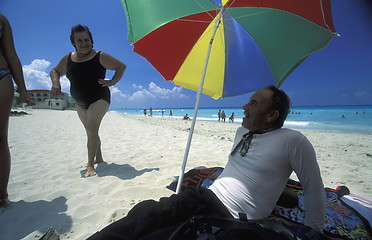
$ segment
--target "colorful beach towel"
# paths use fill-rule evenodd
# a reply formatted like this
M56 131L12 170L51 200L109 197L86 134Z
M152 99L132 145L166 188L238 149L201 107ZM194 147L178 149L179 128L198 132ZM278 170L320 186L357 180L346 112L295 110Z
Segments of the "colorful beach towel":
M186 187L191 186L193 186L197 188L202 187L208 187L214 182L211 178L212 175L216 173L217 174L221 174L224 168L220 167L212 167L214 168L193 169L189 170L188 172L184 174L184 178L183 178L181 190L182 192ZM173 191L176 191L177 184L178 182L177 181L173 181L170 185L167 186L167 188Z
M342 200L343 196L349 194L349 189L345 186L341 186L335 189L329 188L325 188L326 198L326 219L324 231L328 237L334 240L338 239L355 240L372 240L372 234L371 225L364 216L354 208L350 206ZM286 185L298 194L299 200L299 205L295 208L286 208L278 206L277 211L272 213L272 217L288 225L303 225L305 213L304 210L304 197L303 190L299 182L290 179ZM215 172L222 172L224 168L218 167L212 167L214 168L198 169L193 169L186 173L182 185L182 189L187 186L202 187L209 187L214 181L208 178ZM174 191L175 191L177 184L176 180L166 187Z
M325 188L326 198L326 217L324 230L326 235L334 239L372 239L372 233L370 224L359 212L344 202L341 198L346 194L350 194L346 186L341 186L335 189ZM295 223L293 224L303 224L305 215L304 206L304 195L303 190L299 182L288 180L287 186L296 192L299 198L299 206L291 209L278 206L278 211L272 214L290 221L287 224Z

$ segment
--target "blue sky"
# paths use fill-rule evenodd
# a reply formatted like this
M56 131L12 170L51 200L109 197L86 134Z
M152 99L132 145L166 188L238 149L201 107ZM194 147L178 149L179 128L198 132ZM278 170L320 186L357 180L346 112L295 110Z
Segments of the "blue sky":
M120 0L0 0L0 12L6 15L12 25L16 48L23 66L26 84L29 89L50 89L51 83L49 77L49 72L65 54L74 50L69 40L70 29L74 25L79 24L88 25L93 35L94 41L94 48L108 53L126 63L128 67L122 80L112 89L112 101L111 108L173 108L194 107L196 94L195 92L179 87L170 82L165 81L147 60L132 51L132 47L127 40L127 28L125 14ZM293 72L280 87L290 95L293 106L326 105L372 105L372 0L331 0L334 24L340 36L333 38L329 45L321 51L315 53L305 60L303 64ZM238 107L243 105L249 98L251 94L216 100L203 95L200 107ZM69 92L68 81L65 77L61 79L63 91ZM112 73L108 71L107 78L111 77Z

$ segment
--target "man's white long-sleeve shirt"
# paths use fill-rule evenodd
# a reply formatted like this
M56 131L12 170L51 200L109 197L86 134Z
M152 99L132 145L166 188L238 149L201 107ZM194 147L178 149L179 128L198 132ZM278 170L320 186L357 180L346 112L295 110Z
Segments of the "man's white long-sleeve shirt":
M283 190L292 171L296 173L304 190L305 198L305 224L319 231L323 229L325 210L325 194L318 164L317 164L315 152L312 145L304 135L297 131L288 129L281 128L276 130L262 134L255 134L251 143L247 154L243 158L240 154L240 145L235 152L231 152L228 162L223 172L209 188L221 201L228 209L233 216L238 218L238 213L245 213L249 219L258 219L267 218L270 214ZM240 127L237 131L232 151L238 145L244 134L248 132L247 128Z

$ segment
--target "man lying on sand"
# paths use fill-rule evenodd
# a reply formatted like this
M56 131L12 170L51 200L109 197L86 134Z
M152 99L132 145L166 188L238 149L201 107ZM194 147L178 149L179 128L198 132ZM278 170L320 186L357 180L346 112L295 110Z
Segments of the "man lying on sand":
M188 188L181 193L173 195L167 198L162 198L158 201L150 200L144 201L138 204L130 210L127 216L111 224L89 238L90 240L103 239L138 239L159 229L171 227L176 227L190 218L197 215L226 218L239 218L239 214L244 213L248 219L263 219L269 217L291 174L294 170L305 192L305 224L322 233L325 213L325 196L319 168L313 147L306 137L297 131L281 128L289 112L290 100L286 93L272 86L257 91L243 107L244 115L242 126L237 129L234 143L228 161L222 173L209 188Z

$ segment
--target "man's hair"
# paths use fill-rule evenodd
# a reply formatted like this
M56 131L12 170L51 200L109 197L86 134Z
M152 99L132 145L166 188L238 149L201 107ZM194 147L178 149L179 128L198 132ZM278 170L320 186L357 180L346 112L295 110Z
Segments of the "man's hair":
M272 98L271 109L274 110L278 110L279 112L279 116L275 122L275 127L280 128L282 127L290 111L290 106L291 102L290 99L287 94L283 91L272 85L272 86L266 87L273 92Z
M75 46L74 39L74 33L77 32L85 32L85 30L88 34L92 42L92 44L94 43L93 40L92 35L88 27L80 24L77 25L72 27L71 29L70 40L73 46L76 48Z

